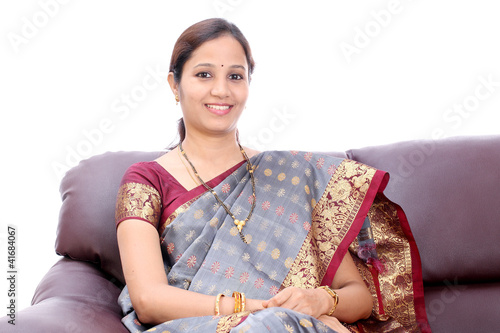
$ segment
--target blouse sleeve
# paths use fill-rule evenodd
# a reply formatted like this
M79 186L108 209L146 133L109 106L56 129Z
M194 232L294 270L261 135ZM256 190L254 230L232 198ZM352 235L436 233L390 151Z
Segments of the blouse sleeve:
M161 211L161 197L159 192L149 179L147 170L142 164L138 163L133 165L127 170L122 179L120 187L118 191L115 213L116 228L122 222L127 219L137 219L145 221L158 228Z

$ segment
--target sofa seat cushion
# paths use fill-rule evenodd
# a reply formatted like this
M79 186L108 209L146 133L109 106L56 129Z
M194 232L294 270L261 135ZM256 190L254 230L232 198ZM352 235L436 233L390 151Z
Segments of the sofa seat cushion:
M32 306L19 311L17 314L15 330L19 332L86 332L107 333L111 332L122 333L129 332L121 322L122 314L117 301L121 288L115 284L117 280L109 277L99 270L94 264L62 258L49 271L44 277L36 289L32 302ZM0 332L11 332L12 326L5 320L0 323Z
M470 284L459 285L454 281L447 281L439 286L427 286L425 289L425 300L428 319L430 325L433 333L464 332L493 332L492 328L498 328L498 318L500 318L500 282L494 283Z
M87 262L77 261L62 257L49 271L44 277L38 286L32 301L33 306L19 313L19 323L23 325L32 321L38 325L46 321L48 326L54 329L54 324L64 325L65 330L52 330L51 332L102 332L127 332L121 321L122 313L117 301L121 288L120 282L115 278L106 275L95 265ZM39 318L35 321L30 315L31 311ZM41 332L36 329L30 332Z

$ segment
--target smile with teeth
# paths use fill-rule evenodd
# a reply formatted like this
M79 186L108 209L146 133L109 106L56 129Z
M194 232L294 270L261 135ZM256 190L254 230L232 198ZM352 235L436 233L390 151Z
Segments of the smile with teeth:
M228 110L231 106L227 105L222 106L218 105L214 105L206 104L207 107L211 109L219 110L224 111L224 110Z

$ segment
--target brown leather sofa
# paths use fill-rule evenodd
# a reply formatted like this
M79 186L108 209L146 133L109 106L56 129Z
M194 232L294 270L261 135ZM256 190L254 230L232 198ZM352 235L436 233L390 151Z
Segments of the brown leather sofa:
M436 141L414 141L350 150L344 153L329 153L338 156L344 156L387 171L392 175L385 194L405 210L421 255L427 315L433 332L498 332L500 316L500 136L453 137ZM17 312L16 326L8 325L8 316L0 320L0 332L127 332L120 322L121 312L116 300L124 283L117 246L114 221L114 203L122 173L134 162L155 159L160 153L142 152L115 152L93 157L82 162L67 173L61 184L62 203L55 247L57 253L63 256L48 272L38 286L30 307Z

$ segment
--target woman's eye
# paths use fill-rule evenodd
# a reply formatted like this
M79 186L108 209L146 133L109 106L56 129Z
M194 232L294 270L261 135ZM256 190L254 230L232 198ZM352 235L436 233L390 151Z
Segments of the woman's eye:
M210 78L211 76L211 74L207 72L201 72L195 75L201 78Z
M243 76L239 74L230 74L229 77L231 80L242 80L243 78Z

